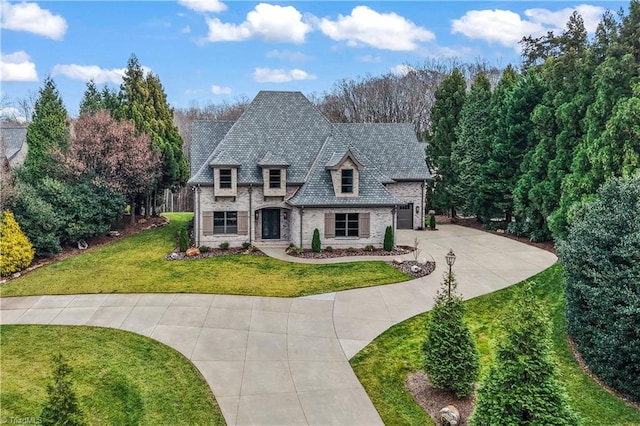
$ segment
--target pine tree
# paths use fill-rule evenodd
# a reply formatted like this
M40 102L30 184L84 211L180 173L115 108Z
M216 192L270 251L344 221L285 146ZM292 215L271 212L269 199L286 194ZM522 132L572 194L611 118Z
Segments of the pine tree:
M24 164L31 177L36 180L52 174L54 170L55 164L51 157L54 150L66 147L68 134L67 113L54 81L48 76L39 92L39 96L34 107L33 119L27 129L26 141L29 147Z
M53 381L53 385L47 385L48 398L44 405L40 418L43 425L58 425L77 426L87 424L84 415L78 404L76 395L72 388L73 384L69 376L72 371L71 367L67 364L61 354L53 355L54 370Z
M457 283L453 274L446 274L440 289L437 293L434 306L426 326L427 336L423 347L425 354L425 371L432 385L437 388L453 391L459 397L464 397L473 391L473 386L479 375L479 354L473 336L463 318L465 311L461 296L456 293Z
M28 267L31 263L34 257L34 251L29 240L22 231L19 225L16 221L12 212L8 211L4 211L0 216L0 275L5 276L22 270Z
M508 316L503 321L504 336L498 344L494 362L478 390L475 410L470 420L471 425L478 426L499 424L512 425L579 425L579 419L571 408L565 391L559 380L559 374L552 358L550 323L543 310L540 301L534 297L530 284L526 284L514 297Z
M477 215L480 220L481 195L480 191L481 179L481 167L486 162L494 123L490 114L491 85L485 73L480 73L476 77L466 98L460 113L459 122L456 130L457 142L452 146L451 163L455 176L455 182L452 189L461 211L466 215Z
M456 183L451 158L452 150L457 140L456 131L466 94L466 84L463 74L456 68L452 74L443 79L435 93L435 102L430 114L430 125L425 137L427 144L427 162L435 178L433 182L433 192L431 198L431 208L438 210L450 211L451 215L455 217L456 202L452 190Z
M93 80L91 80L87 83L87 87L80 103L80 110L79 108L80 115L90 114L94 114L100 110L105 108L104 107L101 94L98 91L95 84Z

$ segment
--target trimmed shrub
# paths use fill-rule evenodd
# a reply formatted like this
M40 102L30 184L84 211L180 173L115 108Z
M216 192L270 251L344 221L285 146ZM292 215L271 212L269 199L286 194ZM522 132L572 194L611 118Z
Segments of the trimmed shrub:
M436 220L435 215L430 215L429 222L429 226L432 230L435 229L436 229Z
M244 241L242 244L242 248L246 250L250 248L251 247L251 243L247 242L249 241Z
M183 226L179 228L177 237L178 241L179 250L182 252L186 252L189 247L189 239L188 232L186 226Z
M0 275L5 276L22 270L28 267L34 259L34 250L29 240L22 231L15 219L13 213L9 211L5 211L0 216Z
M334 250L332 246L328 246L324 248L325 252L330 253L332 253Z
M391 226L387 226L385 230L384 240L383 245L383 249L386 251L392 251L393 249L394 244L393 237L393 230Z
M287 249L287 253L292 254L300 254L304 253L304 249L303 248L292 245Z
M229 248L229 243L225 241L225 242L220 243L219 248L223 250L228 250Z
M346 250L346 252L350 253L354 253L357 252L357 249L353 247L348 247Z
M530 284L526 283L513 297L508 314L503 318L502 325L504 337L498 344L494 363L477 393L476 408L470 420L470 425L492 425L499 419L500 424L517 425L578 425L580 421L575 412L571 409L567 395L559 379L559 373L553 359L551 336L551 325L539 300L534 297Z
M208 246L205 246L203 245L199 247L199 251L202 253L207 253L212 249Z
M321 245L319 229L315 228L313 233L312 242L312 251L317 253L321 252Z
M636 401L640 401L640 233L640 174L632 178L609 180L599 190L595 199L578 210L569 229L567 239L558 243L558 253L565 272L565 289L567 330L589 368L608 385Z
M60 238L64 224L57 212L57 208L43 199L40 195L38 190L32 185L24 183L19 183L17 187L18 196L14 208L14 212L17 222L21 224L21 228L33 246L36 256L41 257L53 256L62 250Z
M461 296L455 292L457 285L454 274L446 274L440 289L436 295L435 304L426 326L427 336L423 347L425 354L425 365L424 369L432 385L437 388L454 392L459 397L463 397L473 392L473 386L479 375L479 354L473 336L463 318L465 311ZM451 284L451 294L447 293Z
M72 371L71 367L66 363L61 354L53 355L54 370L53 381L53 385L47 385L48 398L44 405L40 419L43 425L60 425L77 426L86 424L85 416L78 404L76 395L72 388L73 384L69 375Z
M371 252L375 250L375 247L373 245L369 244L364 247L364 251L366 251Z

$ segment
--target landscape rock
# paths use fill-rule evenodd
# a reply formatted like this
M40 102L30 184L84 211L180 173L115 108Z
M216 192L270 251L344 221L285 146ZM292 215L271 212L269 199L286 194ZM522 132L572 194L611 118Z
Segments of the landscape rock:
M199 256L200 254L200 250L197 248L190 248L185 253L187 257L192 257Z
M20 277L21 275L21 273L20 272L16 272L12 274L11 277L15 279L16 278Z
M178 254L178 253L173 252L169 254L168 257L171 260L177 260L181 257Z
M81 239L82 240L78 240L77 245L78 249L82 250L86 250L88 247L88 245L86 241Z
M136 222L139 224L143 224L147 223L147 220L143 218L140 219Z
M496 232L500 234L504 234L505 232L505 230L503 229L497 229L497 230Z
M460 422L460 412L455 406L450 404L440 410L440 424L443 426L457 426Z
M399 265L404 263L404 260L400 258L394 258L392 261L392 263Z
M427 259L425 258L419 258L417 261L418 264L421 265L426 265L427 263Z
M410 269L412 271L410 272L417 273L419 272L423 269L420 266L416 265L412 265Z
M119 237L121 235L119 231L115 230L111 231L109 231L108 234L110 237Z

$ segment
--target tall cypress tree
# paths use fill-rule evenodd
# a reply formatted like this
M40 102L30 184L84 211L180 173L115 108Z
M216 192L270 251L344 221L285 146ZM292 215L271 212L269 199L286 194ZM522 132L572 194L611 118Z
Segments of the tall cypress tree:
M91 80L87 83L87 87L81 100L79 109L80 115L89 114L94 114L99 110L104 108L101 94L97 89L95 84L93 80Z
M430 125L425 137L427 144L427 162L431 170L435 175L433 191L431 199L431 208L448 211L455 217L456 202L452 190L455 185L455 175L451 161L452 149L457 139L456 130L466 94L466 84L463 74L456 68L452 74L443 79L435 93L435 101L430 116Z
M452 189L454 196L462 212L466 215L475 214L480 220L481 216L480 207L482 200L480 191L481 179L481 167L486 161L490 145L493 123L490 112L491 90L491 85L485 73L481 72L477 75L465 100L461 111L458 125L456 129L457 141L452 147L451 160L452 168L455 175L455 182Z
M54 150L66 147L68 142L67 112L54 81L48 76L39 92L39 97L36 102L34 108L33 118L27 129L26 141L28 146L28 150L24 164L30 179L38 180L44 177L53 175L54 168L51 156Z

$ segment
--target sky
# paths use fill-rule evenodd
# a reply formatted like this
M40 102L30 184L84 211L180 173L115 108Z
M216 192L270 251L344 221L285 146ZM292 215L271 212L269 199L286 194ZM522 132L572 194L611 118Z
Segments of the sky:
M36 96L46 76L52 76L70 115L75 116L88 81L92 79L99 86L118 88L130 55L135 54L144 68L160 77L171 106L178 108L233 102L242 98L252 99L259 90L297 90L309 95L330 91L336 81L390 73L401 74L432 60L484 61L502 67L520 62L519 40L526 35L540 36L551 30L560 34L573 10L579 10L591 35L605 10L628 9L628 2L610 1L571 2L563 1L307 1L264 2L208 0L142 1L18 1L0 0L0 114L19 115L15 108L21 100Z

